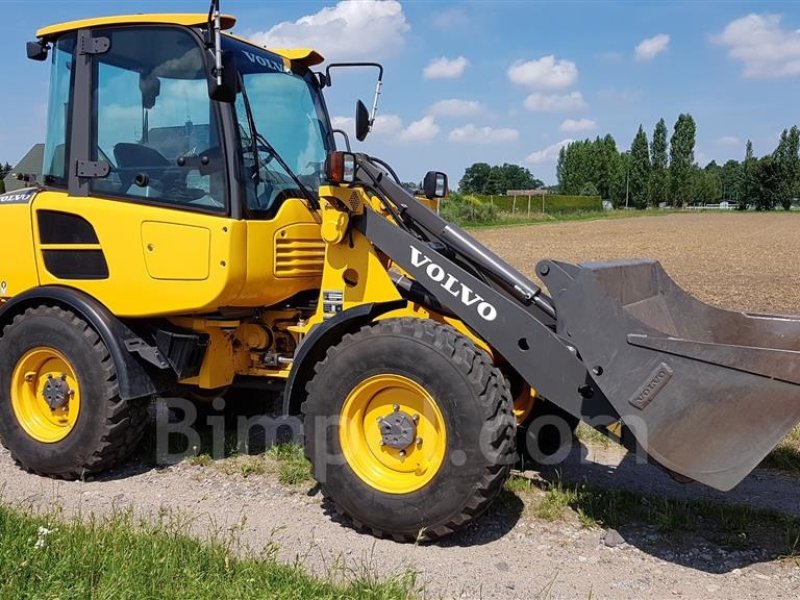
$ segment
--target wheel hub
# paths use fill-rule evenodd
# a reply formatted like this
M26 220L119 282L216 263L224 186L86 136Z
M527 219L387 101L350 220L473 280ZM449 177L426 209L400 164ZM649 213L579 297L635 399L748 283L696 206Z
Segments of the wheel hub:
M379 419L379 426L382 439L380 444L399 450L404 450L416 440L418 416L414 417L405 412L400 410L398 405L395 405L394 410L390 415Z
M50 374L42 389L42 393L45 401L52 411L61 408L67 404L73 393L68 384L66 373L59 378L54 377Z

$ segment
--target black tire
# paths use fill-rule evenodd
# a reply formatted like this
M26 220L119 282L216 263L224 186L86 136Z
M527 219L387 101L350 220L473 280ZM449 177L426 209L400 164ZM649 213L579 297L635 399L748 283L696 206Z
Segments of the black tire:
M452 328L431 321L408 318L383 321L345 336L316 367L316 374L307 386L308 398L303 405L305 420L306 455L312 464L323 494L333 502L340 513L350 518L356 527L380 537L391 537L398 541L435 540L456 531L483 513L502 488L515 459L515 423L512 398L505 378L493 365L488 355ZM339 415L346 397L359 383L372 376L387 373L401 375L421 385L437 403L445 423L447 441L444 461L435 476L423 487L410 493L394 494L381 492L360 479L342 457L337 424L317 431L317 423ZM342 459L320 462L315 457L329 455Z
M147 399L123 400L119 398L116 368L107 348L98 335L88 324L73 313L56 306L38 306L18 315L4 328L0 343L0 440L21 467L37 474L66 479L75 479L111 468L129 456L141 439L147 422ZM26 352L38 346L55 349L68 359L75 371L81 391L81 405L74 427L64 439L53 443L43 443L30 436L21 426L11 405L11 377L17 363Z
M523 462L528 462L540 465L556 463L563 459L572 447L575 437L575 430L579 423L579 419L570 414L548 400L537 398L531 413L518 429L517 436L517 447Z

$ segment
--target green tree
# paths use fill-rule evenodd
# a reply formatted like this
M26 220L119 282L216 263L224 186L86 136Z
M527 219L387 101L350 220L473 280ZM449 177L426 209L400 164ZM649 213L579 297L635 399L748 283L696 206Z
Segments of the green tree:
M755 202L756 210L773 210L782 200L783 191L786 185L784 172L779 160L773 155L767 155L756 161L755 166Z
M711 161L703 170L694 165L691 174L691 195L693 200L704 204L720 202L722 195L722 177L721 179L722 168L717 165L715 161Z
M671 200L673 206L683 206L686 202L691 200L691 175L694 162L694 153L696 133L696 127L694 119L688 114L680 114L674 126L673 134L670 140L670 164L669 168Z
M538 179L526 168L513 164L507 163L491 166L486 163L476 163L467 168L459 184L461 192L467 194L492 195L504 195L508 190L531 189L536 189L544 185L542 181Z
M722 195L723 200L738 202L742 196L742 188L743 172L741 163L735 160L729 160L723 165L721 173Z
M800 172L800 158L798 154L800 142L800 134L796 126L790 130L784 129L781 134L779 143L772 156L780 173L780 181L778 186L772 190L776 195L781 206L786 210L790 210L798 176Z
M752 143L748 138L746 145L745 159L742 164L742 172L741 195L739 205L739 210L745 210L751 202L755 202L758 191L758 163L754 155Z
M485 163L475 163L466 169L465 173L459 183L459 189L462 194L482 194L488 183L491 172L491 168L489 164Z
M649 189L651 170L651 163L647 137L641 124L631 144L628 174L628 190L631 206L640 209L646 208L649 198Z
M651 146L651 162L652 164L649 188L651 201L656 207L659 203L668 201L669 197L668 174L668 157L667 128L663 118L657 122L654 131Z

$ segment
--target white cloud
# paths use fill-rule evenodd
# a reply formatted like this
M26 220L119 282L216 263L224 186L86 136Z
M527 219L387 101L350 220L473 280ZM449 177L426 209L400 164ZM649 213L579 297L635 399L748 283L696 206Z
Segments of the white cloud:
M536 112L568 112L586 109L587 105L580 92L575 91L570 93L562 95L556 94L545 94L537 92L530 95L524 100L524 105L528 110Z
M558 90L570 87L578 80L578 69L574 62L563 59L557 59L552 55L547 55L537 60L517 61L507 70L508 77L511 82L535 88Z
M353 117L333 116L331 120L332 127L336 129L342 129L347 131L353 129L355 120Z
M637 60L642 62L651 60L668 49L670 41L670 36L662 33L643 40L635 47L635 56Z
M573 143L574 140L570 139L564 139L541 150L535 151L526 157L526 162L533 165L556 162L555 161L558 157L559 152L561 148Z
M429 141L436 137L440 131L440 127L437 125L433 116L428 115L418 120L413 122L406 128L399 132L398 139L405 142L422 142Z
M560 126L560 130L564 132L576 132L592 130L596 128L596 122L586 118L579 119L565 119Z
M784 29L781 25L781 15L750 14L728 24L720 34L712 38L712 42L729 47L729 57L744 63L744 76L750 78L776 78L800 75L800 30Z
M432 18L432 25L438 29L445 31L459 30L469 25L470 20L466 13L462 10L457 8L452 8L441 11Z
M377 115L375 121L373 128L373 132L377 135L392 135L398 132L402 129L402 119L398 116L393 114Z
M424 79L439 79L444 78L451 79L460 77L470 62L464 56L460 56L454 59L449 59L445 57L434 59L426 66L423 72Z
M430 114L443 117L461 117L474 115L480 113L483 109L483 105L477 101L458 99L445 99L437 102L430 106L427 111Z
M336 5L323 8L316 13L302 17L293 22L286 21L251 36L254 41L273 48L310 47L318 50L329 60L378 58L393 55L403 47L405 33L410 30L401 5L397 0L361 0L357 1L340 1Z
M743 144L740 138L733 136L722 136L716 140L718 145L729 146L738 146Z
M402 119L398 116L393 114L377 115L371 134L372 135L394 135L402 129ZM355 130L355 121L354 117L334 116L330 118L334 129L342 129L352 136Z
M454 129L450 132L448 137L449 141L459 143L488 144L497 144L515 141L519 138L519 134L518 130L510 128L505 128L477 127L471 123L462 127Z

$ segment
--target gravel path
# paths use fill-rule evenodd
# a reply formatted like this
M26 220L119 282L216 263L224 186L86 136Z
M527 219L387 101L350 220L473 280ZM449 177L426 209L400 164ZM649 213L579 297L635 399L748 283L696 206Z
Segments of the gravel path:
M136 516L162 520L165 511L178 521L188 523L187 531L197 536L234 534L246 548L258 551L276 542L281 560L292 561L298 556L317 574L365 572L386 576L414 570L427 597L500 599L511 598L796 598L800 593L800 571L791 560L776 560L760 550L726 551L699 538L695 543L676 545L652 524L634 524L621 530L626 543L610 548L603 543L604 531L562 521L548 522L522 515L522 502L513 495L467 530L437 545L417 546L376 539L358 533L331 515L312 487L286 488L269 475L244 476L221 473L219 469L181 464L160 469L133 463L98 480L82 482L56 481L20 472L6 452L0 452L0 498L6 504L36 511L63 510L65 516L105 515L131 509ZM579 472L569 464L579 460L577 451L561 471L565 481L582 481L585 475L593 483L681 497L705 496L700 487L675 485L654 467L623 462L615 468L623 454L603 450ZM773 508L780 505L795 513L796 481L764 472L755 474L731 500ZM620 471L615 478L605 473L610 470ZM749 496L749 490L759 490L759 497Z

